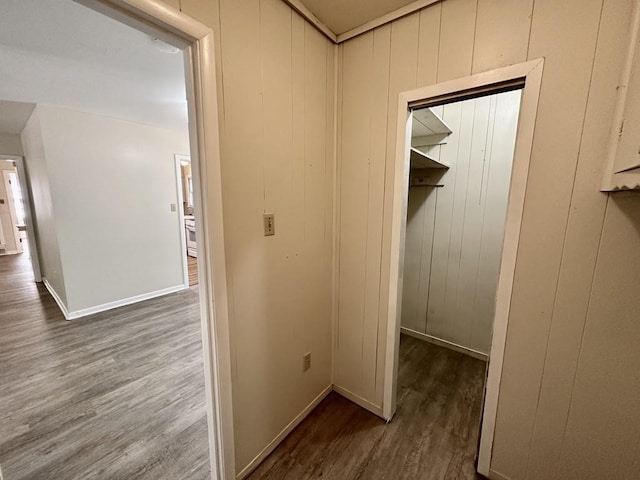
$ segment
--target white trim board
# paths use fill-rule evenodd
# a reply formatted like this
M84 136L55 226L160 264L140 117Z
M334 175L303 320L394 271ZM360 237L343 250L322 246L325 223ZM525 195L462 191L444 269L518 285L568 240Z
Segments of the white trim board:
M266 447L240 472L236 476L237 480L242 480L251 474L277 447L320 403L333 391L333 386L329 385L292 420Z
M438 338L433 336L404 327L401 327L401 333L403 333L414 338L430 343L446 348L459 352L484 361L488 361L488 355L484 353L444 340Z
M350 401L372 413L377 416L386 420L383 415L382 408L374 404L344 388L337 385L333 385L333 390L338 394L344 397Z
M69 321L69 313L66 306L53 287L48 281L45 277L42 277L42 282L57 304L63 314L64 318Z
M137 303L154 298L185 290L187 288L183 284L134 296L119 300L114 301L99 305L69 312L66 316L67 320L74 320L101 312Z
M489 470L488 478L491 480L509 480L511 479L507 477L492 469Z
M380 281L388 283L389 295L388 303L381 306L380 316L387 318L387 331L384 348L383 397L383 415L387 420L391 419L396 408L403 266L406 229L412 106L433 98L454 97L458 92L481 91L487 92L505 83L523 82L520 112L515 146L498 286L489 359L484 408L482 420L477 471L486 477L489 473L496 419L501 377L515 268L533 138L544 60L538 59L400 93L398 102L397 131L393 172L393 186L388 193L392 198L390 246L382 252L382 258L389 258L389 276Z
M338 42L336 34L310 11L309 9L298 0L283 0L284 2L300 15L327 38L334 43Z
M356 27L340 34L335 33L311 11L298 0L281 0L285 3L301 16L328 39L335 44L339 44L386 24L407 16L442 0L417 0L411 3Z
M409 15L417 11L427 7L442 0L418 0L399 8L385 15L379 17L366 23L341 34L337 35L337 43L339 44L386 24Z

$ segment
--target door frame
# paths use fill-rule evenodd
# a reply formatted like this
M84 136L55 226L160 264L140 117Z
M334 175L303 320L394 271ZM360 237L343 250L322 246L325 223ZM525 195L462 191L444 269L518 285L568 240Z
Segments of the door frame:
M231 360L229 334L227 283L222 206L221 171L214 34L210 28L159 0L73 0L90 8L184 50L187 98L189 107L189 133L196 223L201 227L196 230L198 246L199 293L203 348L206 403L212 480L230 480L235 478L235 463L231 385Z
M413 107L433 101L476 96L482 92L498 91L511 83L519 82L523 83L522 93L509 195L491 344L489 355L480 437L477 471L488 477L491 458L510 307L518 246L538 103L542 78L544 59L530 61L400 93L398 109L393 189L390 193L393 201L391 216L391 239L389 248L381 253L390 259L388 280L389 291L388 304L382 306L387 322L382 412L385 419L391 420L396 411L397 381L398 373L402 284L410 160L409 153L411 134L411 116Z
M20 156L0 154L0 159L5 160L10 160L14 161L16 165L17 175L20 187L25 210L25 221L27 233L27 241L29 245L29 253L35 281L42 282L37 242L33 219L33 213L29 186L25 168L24 157Z

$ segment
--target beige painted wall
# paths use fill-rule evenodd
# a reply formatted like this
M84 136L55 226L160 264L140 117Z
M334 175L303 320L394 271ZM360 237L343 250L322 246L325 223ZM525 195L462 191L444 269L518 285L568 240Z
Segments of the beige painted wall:
M341 188L338 193L340 278L339 283L338 349L336 356L337 384L375 405L381 405L388 271L389 258L381 258L382 245L388 245L391 204L392 169L398 92L531 59L546 58L517 263L497 421L492 469L513 480L563 478L637 478L640 438L640 376L638 301L640 261L638 255L640 194L601 194L599 190L618 77L630 16L631 0L552 1L548 0L447 0L349 41L340 47L341 88L338 168Z
M237 472L242 471L308 405L331 384L331 282L333 191L334 46L280 0L181 0L181 10L213 28L216 36L221 134L222 175L232 349L233 397ZM266 211L275 213L275 237L263 237L262 216ZM302 357L307 351L312 353L312 368L302 373Z

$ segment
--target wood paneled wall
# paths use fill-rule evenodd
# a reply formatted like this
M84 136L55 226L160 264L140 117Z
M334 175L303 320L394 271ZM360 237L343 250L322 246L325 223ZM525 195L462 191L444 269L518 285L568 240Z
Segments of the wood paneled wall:
M380 253L388 249L392 185L398 92L544 56L545 65L533 147L511 307L491 469L512 480L562 478L637 478L640 437L640 393L638 344L640 324L637 320L640 260L637 256L640 198L634 194L603 195L599 191L620 66L625 49L632 2L628 0L553 1L549 0L446 0L340 45L339 142L338 153L339 269L336 368L336 384L369 404L381 406L389 259Z
M332 282L333 221L335 46L280 0L180 0L182 11L213 28L216 39L221 137L222 175L232 349L233 399L237 472L241 472L322 392L331 385ZM267 212L275 214L275 237L264 237L262 215ZM303 374L303 354L312 353L312 368Z
M507 203L521 92L517 90L490 96L444 105L441 118L454 131L439 148L440 160L451 166L438 181L443 187L439 188L418 186L410 187L409 192L404 268L401 326L485 355L489 350L502 246Z

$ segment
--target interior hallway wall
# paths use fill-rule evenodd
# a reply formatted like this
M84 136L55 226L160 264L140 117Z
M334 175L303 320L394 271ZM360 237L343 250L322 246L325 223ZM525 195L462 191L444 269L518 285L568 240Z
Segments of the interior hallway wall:
M335 46L280 0L180 0L182 11L212 28L216 38L221 140L222 182L231 333L236 472L245 471L318 396L328 391L332 382L332 262L333 243ZM275 213L275 236L263 237L263 213ZM303 373L301 360L307 351L313 356L311 369Z
M31 191L33 220L41 274L43 278L57 294L63 304L67 304L67 298L58 238L58 234L55 223L53 201L45 155L39 110L37 106L32 113L26 125L21 134L21 140L25 158L25 166Z
M42 202L35 205L36 221L39 228L38 242L46 245L49 241L40 227L51 220L59 248L60 263L64 276L65 306L71 314L144 295L179 289L183 286L181 236L184 231L179 222L174 153L189 153L188 131L175 131L57 107L38 105L34 113L41 128L45 172L39 171L38 158L32 156L31 140L25 136L26 163L35 197L43 182L47 182L51 197L52 212L44 212ZM51 282L47 272L43 275Z
M389 246L391 198L395 144L398 92L525 61L545 57L545 62L518 253L491 468L510 480L562 478L635 478L639 476L640 414L640 358L637 347L640 336L640 324L637 320L640 261L638 254L640 196L636 193L607 195L599 192L620 69L627 42L632 2L628 0L551 1L547 0L446 0L341 44L340 50L339 171L340 248L337 383L373 406L381 406L386 331L389 258L380 253Z
M445 341L474 352L486 355L489 351L511 172L521 92L517 90L445 105L440 118L454 131L434 152L441 162L451 166L437 182L441 187L411 186L409 190L407 225L405 247L401 325L406 329Z
M0 154L16 156L22 156L23 153L20 136L19 134L14 134L4 133L0 132Z

